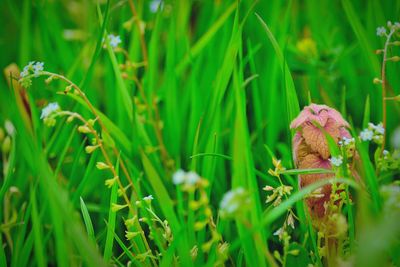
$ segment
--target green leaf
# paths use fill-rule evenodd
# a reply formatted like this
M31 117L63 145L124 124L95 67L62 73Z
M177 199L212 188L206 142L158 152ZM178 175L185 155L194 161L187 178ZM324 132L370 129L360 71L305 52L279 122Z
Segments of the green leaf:
M95 243L96 241L94 233L94 230L92 222L87 208L81 196L80 199L81 210L84 221L89 238L91 240Z

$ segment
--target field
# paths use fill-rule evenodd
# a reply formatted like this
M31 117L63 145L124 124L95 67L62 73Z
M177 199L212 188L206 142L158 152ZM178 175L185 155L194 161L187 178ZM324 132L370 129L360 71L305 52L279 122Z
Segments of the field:
M249 1L206 0L202 1L116 0L80 1L58 0L1 0L0 44L2 76L0 80L0 266L358 266L400 266L400 23L400 1Z

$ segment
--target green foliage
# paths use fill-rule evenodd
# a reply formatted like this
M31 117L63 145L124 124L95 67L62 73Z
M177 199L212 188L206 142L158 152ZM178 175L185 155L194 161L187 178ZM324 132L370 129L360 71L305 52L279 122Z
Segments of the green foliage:
M398 21L399 1L196 1L161 1L156 11L157 1L48 1L2 1L0 14L3 22L0 47L3 52L0 60L4 75L0 83L0 266L104 266L108 265L161 266L308 266L335 265L337 261L356 266L399 265L400 251L398 222L400 218L399 197L400 136L398 99L400 94ZM351 122L353 139L351 146L338 146L337 141L326 135L332 155L342 163L332 169L295 169L291 154L294 129L290 131L289 125L303 107L311 103L324 104L341 111L344 118ZM322 234L303 201L325 185L331 185L335 192L327 205L333 210L340 201L339 215L330 217L344 220L337 256L327 253ZM333 175L304 188L300 188L297 175ZM347 166L354 163L361 180L355 179ZM385 133L378 133L381 120Z

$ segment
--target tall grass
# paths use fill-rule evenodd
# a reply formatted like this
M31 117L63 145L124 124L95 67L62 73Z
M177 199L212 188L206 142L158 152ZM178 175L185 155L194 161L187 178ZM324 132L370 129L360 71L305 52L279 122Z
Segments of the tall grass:
M292 266L323 265L324 261L319 258L318 235L301 200L330 179L303 189L298 188L297 171L282 173L282 182L294 188L292 194L275 208L265 203L267 195L262 189L265 185L277 186L278 182L266 172L272 166L272 157L280 158L285 167L292 169L290 122L308 102L325 104L344 112L343 116L352 122L354 137L369 123L382 121L381 89L371 81L380 75L380 58L373 50L382 48L384 41L376 36L376 27L399 19L400 1L210 1L164 1L155 13L150 10L151 1L8 1L1 1L2 29L0 39L2 77L0 91L0 124L9 121L15 126L15 135L2 139L0 187L0 266L7 266L96 266L116 265L207 266L218 265L279 266L281 255L286 255L284 265ZM373 147L356 142L362 163L363 183L344 178L335 181L346 183L353 197L353 204L348 203L344 212L348 219L349 248L346 260L358 266L384 266L390 263L400 264L400 233L396 223L400 212L388 204L381 188L399 180L399 171L377 173ZM94 136L78 132L79 122L67 123L67 118L58 118L54 127L47 127L40 118L41 110L48 102L57 102L62 109L75 112L87 120L97 119L94 125L104 143L104 152L97 149L91 154L84 150ZM68 83L59 78L47 84L45 75L33 79L33 85L25 90L14 78L19 74L14 63L21 69L31 60L44 62L45 71L66 76L86 97L64 92ZM239 187L245 187L250 203L241 207L243 214L230 218L220 218L218 205L227 191ZM173 174L179 169L197 172L207 184L192 191L173 184ZM299 218L286 246L274 233L282 224L290 207ZM395 149L390 141L399 122L400 113L399 104L388 101L387 134L387 150ZM388 96L400 95L399 64L390 62L387 67ZM109 187L104 184L113 174L95 167L97 162L105 162L106 152L119 180ZM116 50L111 47L107 38L110 32L123 40ZM154 197L150 204L142 199L149 195ZM129 205L116 211L116 205ZM391 51L398 55L398 46Z

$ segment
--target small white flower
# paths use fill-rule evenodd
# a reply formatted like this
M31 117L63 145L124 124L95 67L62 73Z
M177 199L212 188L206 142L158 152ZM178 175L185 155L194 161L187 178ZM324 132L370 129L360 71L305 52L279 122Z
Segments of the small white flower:
M347 145L346 146L351 144L355 142L355 140L356 139L352 138L343 137L342 141L341 142L340 140L339 143L342 142L343 145Z
M59 103L54 102L53 103L49 103L45 108L43 108L40 118L40 119L44 119L51 115L54 112L60 109L60 108L58 104Z
M173 183L177 185L181 184L190 185L195 185L200 179L200 177L196 172L192 171L186 172L180 169L173 174Z
M373 136L373 131L372 131L368 129L364 129L364 130L360 132L360 137L363 141L367 141L372 140Z
M38 73L44 70L44 62L36 62L33 66L33 70L35 75L36 75L40 74Z
M152 195L150 195L145 197L142 199L146 201L147 200L153 200L154 199Z
M108 36L109 42L111 47L116 48L121 42L120 36L116 35L118 36L112 35L114 34L109 34Z
M382 36L386 35L386 28L382 26L381 27L377 27L376 32L377 36Z
M24 69L20 74L20 78L23 78L29 75L29 71Z
M224 194L224 195L220 203L220 212L222 217L232 215L237 212L239 211L239 209L243 207L243 208L247 207L250 201L248 197L248 195L244 188L241 187L231 190Z
M161 0L152 0L150 3L149 8L150 6L150 10L152 13L156 13L160 7L161 10L163 7L163 1Z
M150 204L153 199L154 199L152 195L149 195L143 198L143 199L146 203Z
M181 169L180 169L174 173L173 176L173 183L177 185L184 183L185 179L185 175L186 175L185 171L184 171Z
M383 150L382 154L386 157L389 153L389 151L387 150Z
M382 123L380 123L374 127L375 131L380 134L383 135L385 132L385 130Z
M342 156L337 156L339 157L331 157L329 160L332 164L333 165L337 167L339 167L341 164L342 166L343 160Z
M200 177L198 174L192 171L191 171L187 173L186 174L186 183L189 184L193 185L199 181Z

